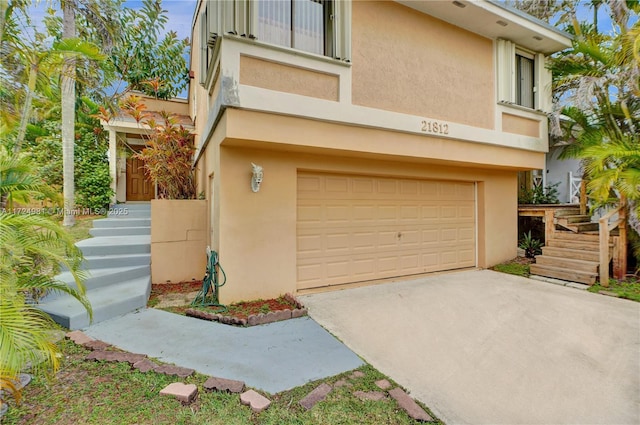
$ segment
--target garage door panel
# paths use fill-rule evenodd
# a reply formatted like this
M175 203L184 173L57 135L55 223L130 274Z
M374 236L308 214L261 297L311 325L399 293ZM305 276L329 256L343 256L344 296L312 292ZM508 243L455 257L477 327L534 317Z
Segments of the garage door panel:
M311 222L322 223L322 219L323 211L321 204L315 204L311 205L299 205L297 209L298 219L299 222Z
M301 173L298 182L298 288L302 289L408 275L475 265L475 183L430 181L359 176L345 176Z
M328 176L324 178L325 186L325 191L328 193L347 193L349 186L349 182L347 177L334 177Z
M297 240L298 248L298 252L307 254L316 255L321 255L323 247L323 239L320 235L314 234L316 235L298 235Z
M434 199L438 197L438 182L434 181L420 181L420 195L428 197L426 198Z
M397 181L388 179L378 179L376 182L376 186L378 194L390 194L395 195L397 192Z
M298 196L304 196L305 193L316 193L320 192L323 179L321 176L305 175L300 174L297 181L298 187Z
M374 192L375 183L372 178L354 178L353 180L352 189L354 193L361 193L370 194Z
M375 261L371 259L365 259L361 260L353 260L353 275L359 279L357 280L365 280L362 278L375 278Z

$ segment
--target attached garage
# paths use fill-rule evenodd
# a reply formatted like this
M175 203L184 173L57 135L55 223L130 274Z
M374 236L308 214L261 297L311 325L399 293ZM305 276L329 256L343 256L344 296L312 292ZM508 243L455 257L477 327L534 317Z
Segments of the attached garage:
M330 174L311 172L297 172L297 289L301 290L454 269L476 266L476 186L474 182L424 180L357 175Z

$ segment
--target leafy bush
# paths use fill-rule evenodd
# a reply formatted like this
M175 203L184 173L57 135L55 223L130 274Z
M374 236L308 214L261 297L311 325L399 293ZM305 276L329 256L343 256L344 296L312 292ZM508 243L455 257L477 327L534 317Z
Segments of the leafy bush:
M109 207L113 193L110 186L111 180L109 173L108 165L100 164L90 172L83 173L77 183L79 189L76 194L77 195L76 204L81 207L88 208L92 210L96 213Z
M540 240L532 238L531 231L524 234L519 246L519 247L525 251L525 256L528 258L535 258L536 255L542 254L542 249L541 251L542 243Z
M157 187L159 199L197 199L195 174L192 165L195 151L194 136L181 125L177 124L175 117L168 113L161 112L163 122L159 123L148 117L145 111L146 107L138 96L131 96L119 105L123 111L133 117L137 122L145 124L151 129L147 136L146 147L134 157L144 161L145 174Z
M57 327L48 315L33 305L39 296L47 291L64 292L74 297L84 306L91 317L92 311L82 280L84 276L81 270L82 254L66 231L47 216L36 214L16 214L9 212L15 206L13 202L28 203L31 196L36 195L47 197L52 191L35 175L35 167L26 155L11 153L0 147L0 198L3 202L0 211L0 318L0 386L5 392L0 398L4 398L7 393L19 400L20 392L14 385L20 372L31 364L35 370L46 369L55 372L59 365L58 348L50 339L50 331ZM76 286L55 279L55 273L61 264L67 267L74 279Z
M97 120L89 120L89 124L78 124L74 151L75 179L75 203L78 208L89 208L95 210L99 210L108 206L111 200L112 191L110 186L111 182L106 154L108 147L108 141L105 135L94 130L99 125ZM25 147L36 165L36 171L41 180L52 187L60 189L63 183L62 168L62 147L59 121L44 121L40 128L43 134L34 140L27 140Z
M557 204L559 203L557 186L561 183L557 183L552 185L548 185L544 188L540 185L535 186L531 189L521 188L518 199L518 203L523 204Z

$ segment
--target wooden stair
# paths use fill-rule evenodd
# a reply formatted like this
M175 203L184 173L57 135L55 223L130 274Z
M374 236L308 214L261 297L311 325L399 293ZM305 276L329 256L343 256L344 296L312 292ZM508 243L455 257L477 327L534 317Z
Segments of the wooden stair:
M599 227L598 223L591 222L591 217L587 215L573 214L567 215L557 216L556 224L566 229L579 233L590 231L597 231Z
M530 266L530 274L594 285L599 274L599 235L591 233L575 233L571 231L564 231L556 230L553 234L553 238L549 239L542 249L543 254L536 257L536 263ZM573 217L571 214L563 217ZM610 253L613 247L610 243Z
M551 216L553 221L546 216L547 223L545 225L546 244L542 249L542 255L536 257L536 263L531 265L530 270L531 274L593 285L600 276L600 257L599 224L591 222L591 217L581 213L579 208L562 208L554 211ZM613 244L609 241L609 257L613 256Z

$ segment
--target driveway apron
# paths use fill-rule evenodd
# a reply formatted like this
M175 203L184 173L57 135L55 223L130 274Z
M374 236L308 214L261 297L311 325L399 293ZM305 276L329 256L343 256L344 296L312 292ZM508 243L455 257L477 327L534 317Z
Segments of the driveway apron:
M640 424L640 304L574 289L490 271L464 271L405 281L316 294L300 297L313 318L374 366L408 389L412 396L423 402L448 424Z

